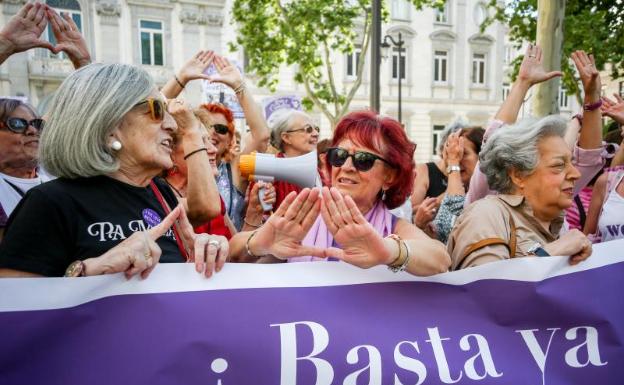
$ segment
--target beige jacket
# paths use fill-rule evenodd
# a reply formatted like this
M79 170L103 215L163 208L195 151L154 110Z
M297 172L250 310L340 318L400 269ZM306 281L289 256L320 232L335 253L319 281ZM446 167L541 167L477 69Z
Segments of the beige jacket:
M563 211L561 216L552 222L548 231L534 218L533 212L523 196L501 194L488 196L475 202L465 209L461 216L457 220L449 238L447 248L452 260L452 270L461 269L486 263L516 257L522 257L529 256L528 250L536 243L543 245L556 240L563 224ZM515 237L510 236L515 227ZM489 242L483 240L496 240L500 242ZM513 256L511 250L516 250ZM484 243L489 245L480 247ZM512 221L515 226L511 226Z

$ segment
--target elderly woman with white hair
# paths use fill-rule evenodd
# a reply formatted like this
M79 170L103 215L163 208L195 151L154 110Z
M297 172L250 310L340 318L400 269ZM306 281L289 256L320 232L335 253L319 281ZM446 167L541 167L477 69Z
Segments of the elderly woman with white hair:
M314 124L310 116L303 112L289 109L277 111L271 119L270 124L271 131L270 140L271 145L279 151L276 156L286 158L299 156L307 154L315 150L319 140L320 130L318 126ZM276 181L274 185L276 192L276 201L273 207L278 207L287 195L292 191L299 193L302 189L298 186L284 181ZM320 175L317 174L317 187L322 186Z
M563 222L563 210L573 205L574 186L581 174L572 164L572 153L564 140L566 121L559 117L551 116L538 120L528 119L506 129L498 131L489 138L480 155L480 168L487 178L488 183L499 195L491 195L472 204L459 217L449 238L448 249L451 256L453 269L460 269L495 261L517 257L558 255L570 257L570 263L575 264L591 256L591 243L581 231L573 230L559 237Z
M202 128L190 109L179 100L168 104L147 72L137 67L120 64L91 64L73 73L62 83L51 104L47 125L41 137L40 159L44 167L59 179L31 188L8 220L4 241L0 245L0 276L80 276L122 272L128 277L139 274L145 279L159 262L174 262L195 261L196 270L208 276L222 267L228 252L228 242L222 237L194 233L184 209L167 184L155 177L172 166L172 135L179 131L184 138L187 161L203 161L208 168L208 158L201 134ZM187 146L193 140L196 147Z

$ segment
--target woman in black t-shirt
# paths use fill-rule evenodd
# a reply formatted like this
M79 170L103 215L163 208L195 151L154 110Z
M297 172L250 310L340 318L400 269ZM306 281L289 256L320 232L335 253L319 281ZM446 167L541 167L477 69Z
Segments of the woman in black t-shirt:
M189 142L195 141L196 147L184 157L210 164L202 139L201 126L188 107L178 100L166 101L147 72L137 67L120 64L91 64L71 74L60 86L50 108L49 119L41 138L40 159L45 169L59 178L30 190L9 218L4 240L0 246L0 276L76 276L123 272L128 276L139 274L146 278L158 262L181 262L194 260L197 271L209 276L223 266L228 254L228 243L224 237L194 233L186 214L185 201L179 205L170 188L155 177L171 166L172 136L177 130Z

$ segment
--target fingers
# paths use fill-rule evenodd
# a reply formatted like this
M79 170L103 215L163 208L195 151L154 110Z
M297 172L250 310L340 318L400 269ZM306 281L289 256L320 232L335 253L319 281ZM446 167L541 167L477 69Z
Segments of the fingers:
M541 47L536 45L535 48L535 52L534 54L536 59L538 63L541 63L542 61L542 51Z
M227 261L229 254L229 244L228 240L224 237L220 236L218 236L220 244L220 246L217 258L216 265L216 272L220 272L224 266L226 261Z
M334 221L332 217L329 212L329 210L327 204L327 200L324 198L321 203L321 210L320 208L322 218L328 229L331 234L335 234L338 230L338 226ZM322 194L325 194L324 190Z
M223 267L227 259L229 252L229 245L225 237L208 235L209 234L199 234L195 239L195 243L194 245L196 258L195 259L195 263L196 271L201 274L202 273L208 278L212 277L213 272L219 272Z
M546 74L546 80L549 80L555 77L559 77L563 75L564 74L560 71L553 71Z
M367 221L357 206L352 197L347 195L344 198L345 203L351 214L355 223L360 224L365 224Z
M303 219L301 223L302 229L306 234L318 218L321 209L322 201L317 199L312 207Z
M159 224L147 230L151 239L155 241L156 240L163 235L172 227L175 222L180 216L181 210L182 212L182 207L179 205L171 211Z
M34 6L34 3L27 3L27 4L23 6L20 10L17 15L22 18L26 18L26 17L31 10Z
M141 278L146 279L151 273L159 262L159 260L162 254L162 251L156 242L150 239L148 244L150 253L150 258L147 262L148 268L141 272Z
M33 19L34 23L38 25L44 20L45 20L46 14L46 8L43 6L38 8L37 9Z
M286 196L274 214L276 216L280 217L284 217L286 213L286 212L297 196L296 192L292 191Z
M345 218L343 218L341 214L336 201L329 188L327 187L323 187L322 192L323 200L323 204L327 207L328 213L331 217L332 221L337 227L341 227L347 223Z
M40 10L41 4L39 3L35 3L34 6L30 7L29 8L27 12L24 16L27 20L34 20L38 11Z
M624 100L619 94L615 93L613 94L619 105L619 103L624 103Z
M297 216L297 215L302 209L305 202L310 195L311 190L309 188L305 188L299 193L294 201L288 208L284 216L285 219L290 220L294 220ZM316 196L318 199L318 194Z
M80 30L79 29L78 27L71 16L67 13L63 13L62 16L66 22L69 30L76 31Z

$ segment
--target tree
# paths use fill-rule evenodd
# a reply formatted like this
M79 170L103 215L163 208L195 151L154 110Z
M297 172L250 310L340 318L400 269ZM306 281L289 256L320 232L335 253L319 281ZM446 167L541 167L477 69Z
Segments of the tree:
M593 54L595 58L597 67L601 70L605 69L605 64L610 63L611 78L620 78L624 73L624 7L619 0L567 0L565 6L565 14L563 28L564 33L561 58L562 82L568 94L576 96L578 101L582 103L581 87L573 66L569 59L572 52L576 50L584 50ZM508 0L504 4L497 0L490 0L489 6L494 10L493 15L487 19L481 27L483 29L496 20L509 25L509 38L518 46L525 42L535 42L537 23L537 0ZM514 80L522 57L517 57L514 62L514 70L512 76Z
M352 100L361 84L364 65L371 41L371 24L372 20L370 0L234 0L232 14L239 28L236 43L230 46L234 51L237 45L243 48L249 64L247 69L259 78L259 85L274 90L278 82L277 75L281 65L295 65L295 82L305 85L306 95L302 102L307 110L315 106L327 117L333 128L347 111ZM352 84L344 89L337 84L331 55L337 52L342 54L353 53L357 44L359 51L355 79ZM442 7L444 0L410 0L419 10L426 5Z

